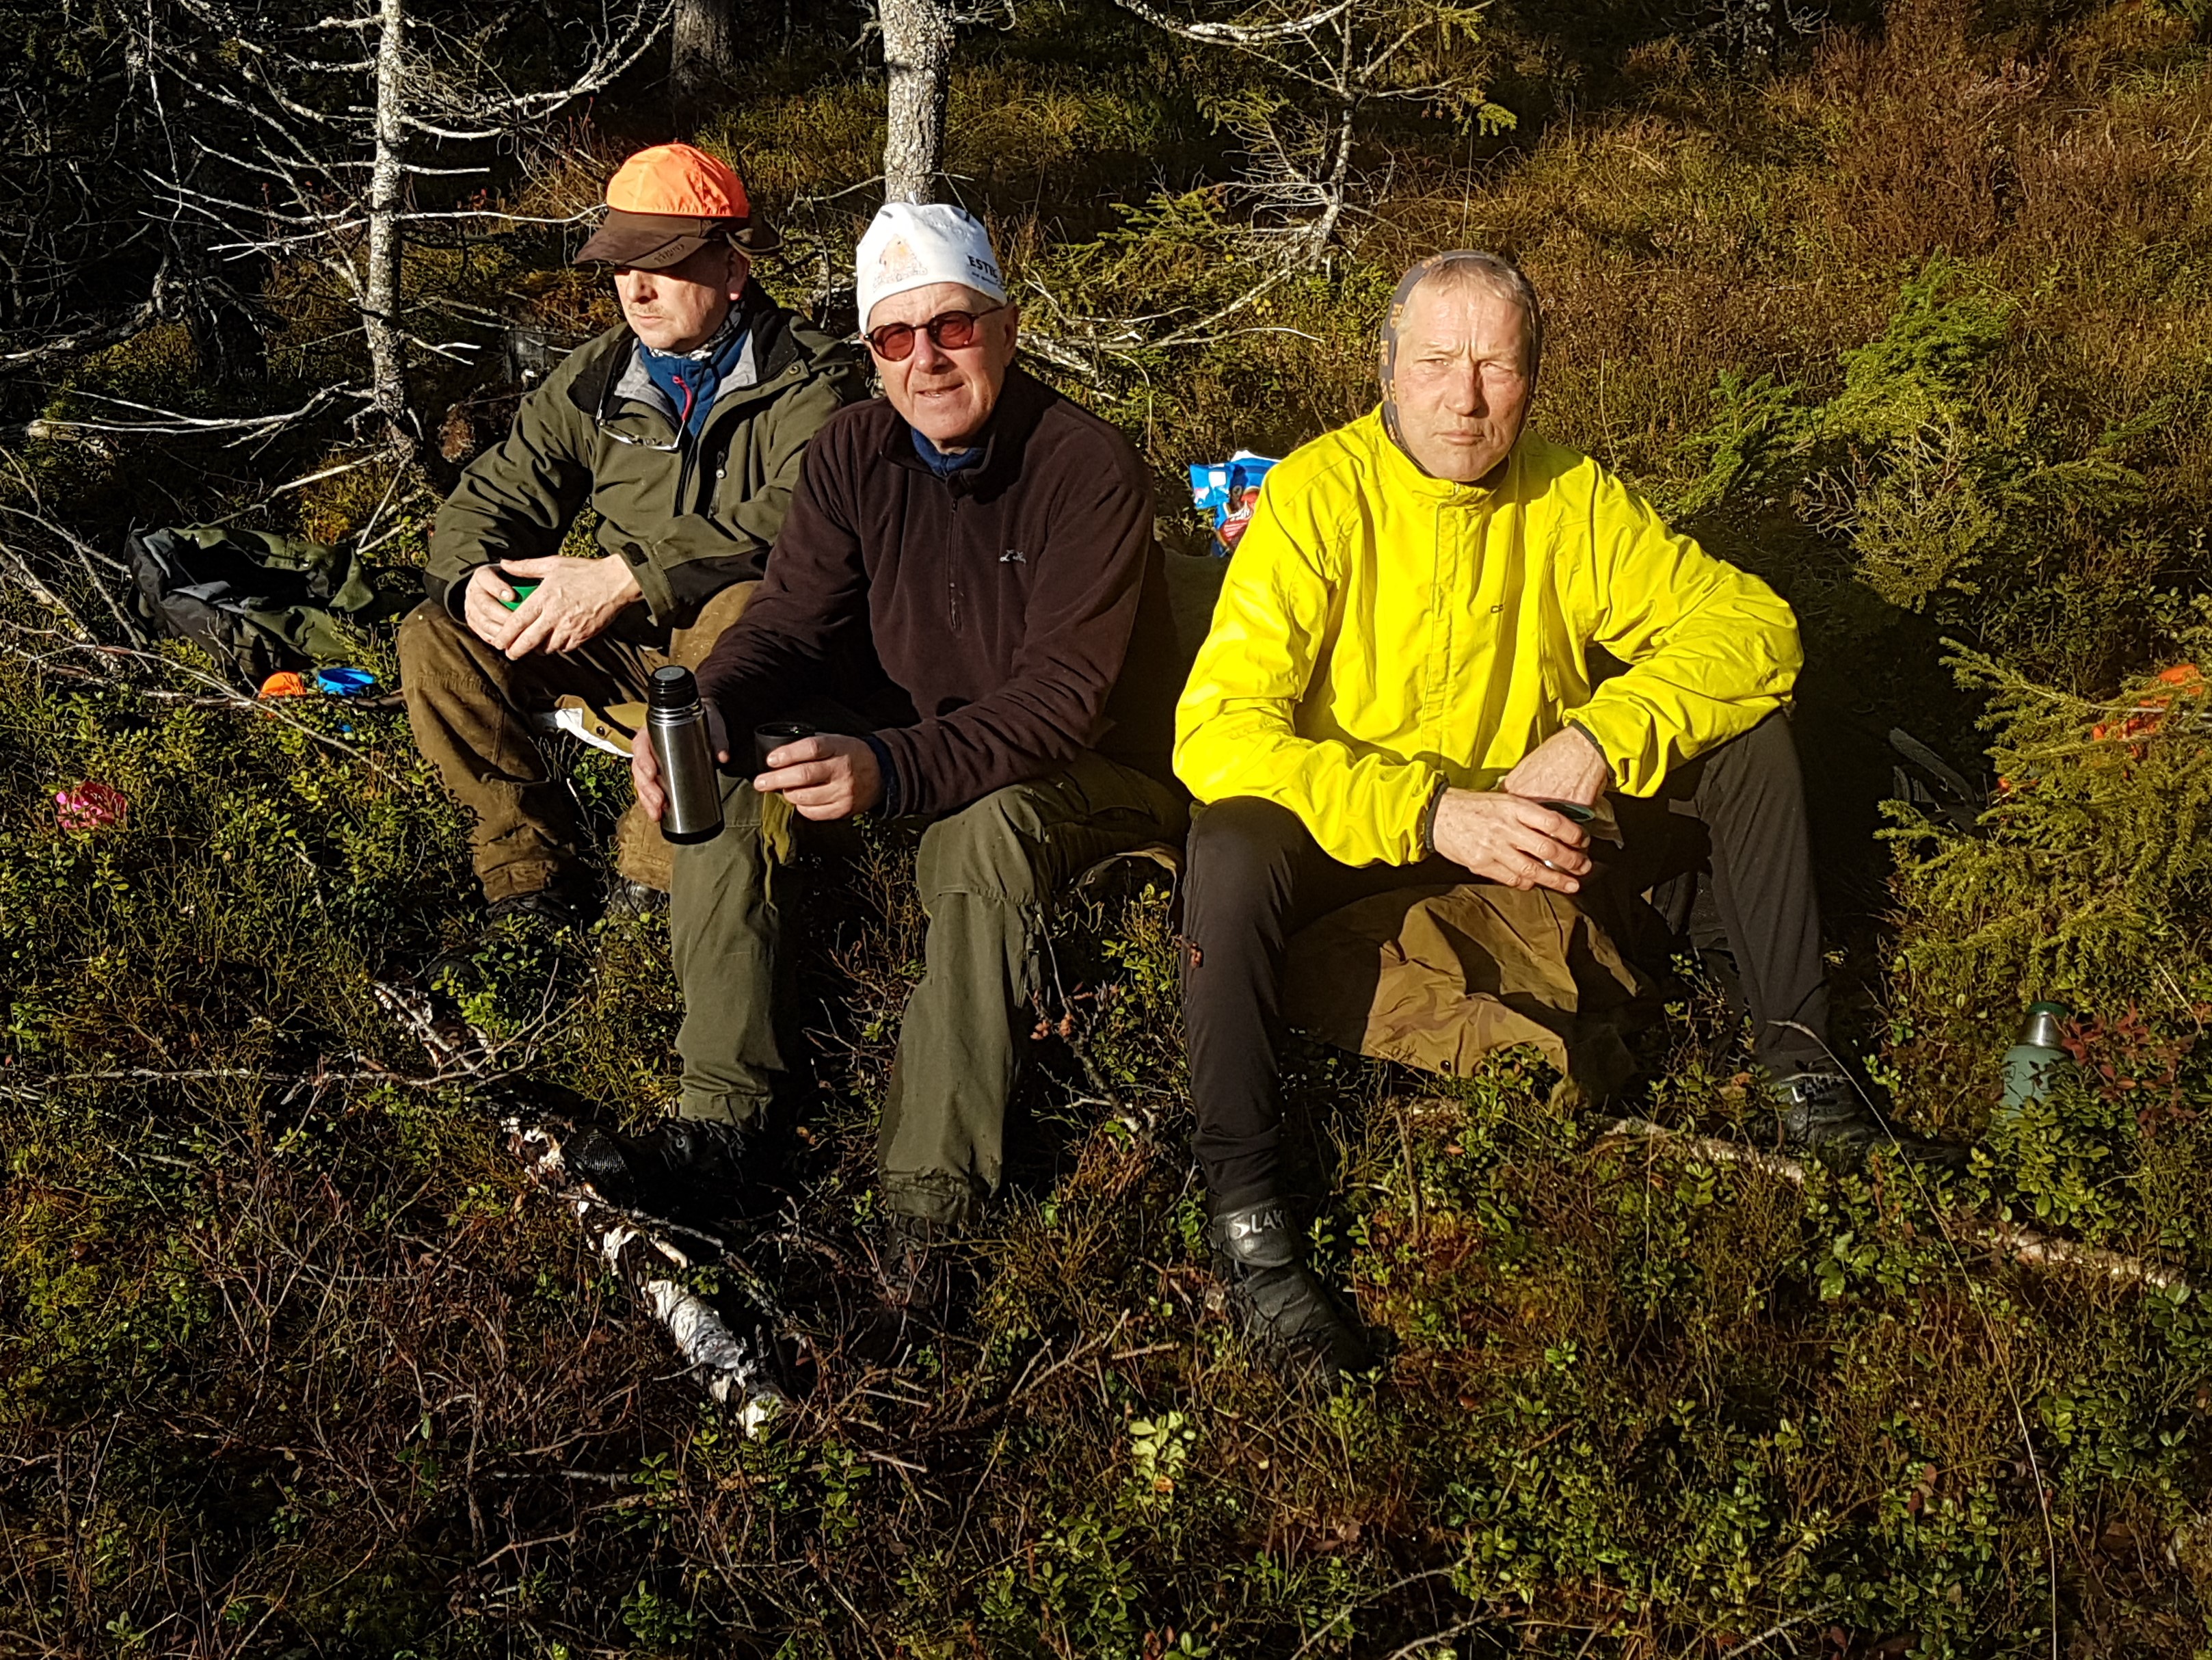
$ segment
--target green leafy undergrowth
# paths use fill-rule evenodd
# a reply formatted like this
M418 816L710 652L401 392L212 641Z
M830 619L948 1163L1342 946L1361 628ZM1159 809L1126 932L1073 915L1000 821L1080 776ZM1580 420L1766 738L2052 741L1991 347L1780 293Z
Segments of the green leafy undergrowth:
M2174 563L2193 519L2153 508L2151 483L2128 461L2172 416L2156 405L2082 440L2010 344L2014 305L1970 271L1938 258L1904 283L1887 326L1876 338L1840 355L1841 386L1820 403L1771 375L1722 374L1711 424L1683 445L1703 474L1665 493L1674 513L1690 519L1729 504L1739 513L1778 505L1840 552L1843 570L1881 605L1969 631L2021 669L2093 684L2142 639L2160 575Z
M498 1146L485 1103L429 1066L374 1006L372 982L407 977L469 927L459 822L410 754L397 714L306 702L285 719L157 696L191 680L93 684L14 660L0 744L0 873L9 1019L0 1073L1 1441L15 1472L0 1511L13 1575L0 1626L30 1647L114 1655L182 1651L161 1633L181 1605L241 1652L763 1654L1388 1655L1436 1635L1463 1653L1717 1654L1776 1627L1818 1633L1833 1653L2044 1654L2051 1614L2086 1651L2182 1654L2202 1644L2206 1326L2196 1297L2006 1265L1974 1243L1961 1218L2040 1181L2045 1225L2203 1267L2203 1243L2125 1125L2077 1092L1988 1143L1989 1169L1936 1189L1893 1164L1803 1184L1560 1115L1538 1065L1511 1055L1449 1089L1301 1043L1291 1052L1292 1143L1316 1261L1355 1294L1383 1350L1376 1370L1333 1395L1284 1382L1233 1337L1206 1269L1176 1012L1175 943L1165 894L1137 881L1070 903L1056 927L1006 1197L954 1257L957 1292L942 1319L885 1313L871 1269L873 1116L920 935L895 838L818 847L801 989L817 1100L793 1115L778 1209L744 1234L745 1263L778 1286L798 1409L763 1440L741 1438ZM523 1080L635 1121L665 1108L676 1011L661 921L493 940L455 982ZM1685 1008L1652 1112L1685 1128L1756 1134L1766 1122L1736 1079L1729 1024ZM65 829L52 793L89 778L128 798L121 824ZM2079 1034L2093 1057L2149 1041L2111 1023ZM738 1274L700 1280L737 1317ZM2131 1174L2117 1185L2090 1152L2106 1142Z

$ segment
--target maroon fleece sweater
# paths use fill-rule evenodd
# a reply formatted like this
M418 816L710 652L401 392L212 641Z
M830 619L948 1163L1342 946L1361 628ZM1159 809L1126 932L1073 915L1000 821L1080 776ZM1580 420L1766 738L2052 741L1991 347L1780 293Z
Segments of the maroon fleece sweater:
M912 430L885 398L842 410L811 442L791 508L769 559L763 587L700 668L701 693L723 714L737 765L746 766L750 727L819 695L860 709L890 706L898 712L872 735L886 768L884 810L902 814L946 814L1005 786L1047 775L1091 748L1164 778L1171 727L1173 639L1146 471L1121 434L1017 368L1011 370L987 432L981 463L940 478L916 454Z

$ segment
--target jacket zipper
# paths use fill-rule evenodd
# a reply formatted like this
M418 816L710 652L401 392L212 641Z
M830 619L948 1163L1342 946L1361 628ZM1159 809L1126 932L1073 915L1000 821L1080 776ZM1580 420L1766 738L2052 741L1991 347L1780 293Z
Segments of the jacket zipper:
M714 423L723 402L728 402L732 410L761 395L764 391L788 375L788 370L774 380L760 383L726 400L720 398L711 406L696 437L692 435L687 423L678 424L679 471L676 489L675 517L686 515L693 479L703 455L707 434Z
M686 515L696 458L701 447L700 441L694 439L687 422L678 428L679 471L676 490L674 518Z
M957 544L957 520L960 500L959 495L947 485L951 504L948 514L945 549L948 616L951 632L958 634L961 625L957 564L955 556Z

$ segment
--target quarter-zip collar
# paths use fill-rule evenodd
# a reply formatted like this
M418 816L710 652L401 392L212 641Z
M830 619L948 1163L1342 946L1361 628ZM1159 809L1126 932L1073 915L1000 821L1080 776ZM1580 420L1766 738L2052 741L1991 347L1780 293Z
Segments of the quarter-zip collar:
M979 465L988 458L985 447L978 445L951 452L939 450L933 442L917 430L911 429L915 452L932 472L942 478L948 478L954 474Z
M1358 423L1383 477L1383 488L1408 498L1431 502L1441 508L1456 508L1474 511L1486 510L1496 505L1501 496L1510 495L1519 465L1525 426L1505 458L1482 479L1470 483L1437 478L1420 467L1388 434L1379 407Z
M895 417L879 451L883 459L909 471L939 479L956 496L991 495L1019 473L1023 452L1039 417L1054 395L1018 365L1010 366L998 402L978 441L981 458L948 474L939 474L917 453L916 441L925 442L902 418Z
M822 364L797 337L790 318L750 283L732 315L739 314L747 337L743 358L720 386L709 423L739 402L773 396L821 369ZM580 410L595 420L615 418L624 402L641 404L661 417L672 437L676 430L676 409L645 373L639 357L641 342L624 325L583 349L601 355L571 383L568 397Z
M759 379L751 337L741 307L733 305L713 337L695 351L679 353L658 351L639 340L632 355L632 372L625 374L623 386L634 386L635 371L641 369L672 414L675 423L685 427L696 439L702 432L715 405L726 392L750 388Z
M653 379L648 362L649 348L632 336L631 349L611 399L614 404L628 401L646 404L659 413L673 430L679 426L679 411L665 389ZM760 387L761 379L757 337L733 307L730 321L736 325L738 354L720 374L708 414L698 421L692 435L696 436L725 401ZM723 333L704 350L725 350L732 343L728 323ZM654 357L684 360L698 355L650 354Z
M787 327L769 346L769 363L782 358L781 369L763 382L763 337L778 313L750 283L715 338L726 348L732 329L740 331L738 356L722 375L713 405L702 421L681 424L678 409L647 369L644 355L647 349L631 332L624 334L629 349L621 359L623 371L605 398L610 406L626 401L647 404L659 414L674 437L677 462L671 511L676 518L704 511L708 506L703 473L702 460L714 425L751 398L772 395L807 372L808 361L796 350Z

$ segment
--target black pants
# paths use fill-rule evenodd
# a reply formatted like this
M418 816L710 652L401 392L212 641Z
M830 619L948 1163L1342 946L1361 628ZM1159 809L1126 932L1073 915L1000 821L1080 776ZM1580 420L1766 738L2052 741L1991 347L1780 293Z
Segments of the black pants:
M1312 921L1360 898L1400 888L1453 885L1470 879L1465 869L1436 855L1413 866L1347 866L1327 855L1292 812L1263 799L1240 796L1216 803L1198 814L1190 834L1185 908L1185 1014L1197 1125L1195 1146L1218 1210L1279 1196L1282 976L1287 941ZM1673 771L1653 799L1613 797L1625 845L1595 844L1593 877L1633 894L1649 891L1671 927L1706 952L1726 951L1753 1021L1757 1058L1777 1076L1826 1064L1827 1002L1802 776L1786 718L1778 713L1743 736Z

